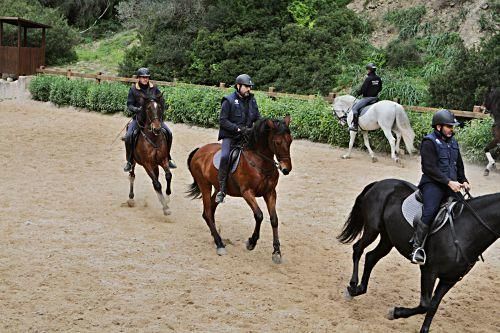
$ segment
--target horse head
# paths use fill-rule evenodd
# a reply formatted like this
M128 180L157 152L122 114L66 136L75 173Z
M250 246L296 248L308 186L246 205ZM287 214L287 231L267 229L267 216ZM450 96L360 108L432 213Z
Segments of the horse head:
M156 135L159 135L161 132L161 122L163 110L163 106L161 102L161 98L162 94L156 96L150 95L142 95L143 102L142 100L143 109L146 113L146 120L145 127L147 128Z
M284 175L288 175L292 169L292 166L290 154L290 146L293 140L289 126L291 119L289 115L288 115L281 120L263 118L255 123L252 133L253 135L250 141L250 146L255 146L256 149L267 150L277 157L279 168Z
M343 126L347 124L347 116L353 105L356 99L354 96L348 95L343 95L335 98L332 105L332 111L333 115L337 118L341 125Z

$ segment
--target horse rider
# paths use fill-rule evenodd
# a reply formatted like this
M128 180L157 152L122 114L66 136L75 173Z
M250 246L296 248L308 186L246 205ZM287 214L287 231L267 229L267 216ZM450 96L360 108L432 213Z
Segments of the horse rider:
M358 123L359 113L362 108L377 101L377 97L379 93L382 89L382 81L380 77L375 73L377 67L373 63L369 63L365 66L368 71L367 75L361 87L355 92L356 96L362 95L362 98L355 103L352 108L353 118L352 126L348 130L358 132Z
M255 86L250 76L246 74L242 74L236 77L235 84L235 91L222 99L220 117L220 128L218 136L218 140L222 140L222 145L218 177L220 188L216 196L216 203L223 203L226 193L226 188L229 165L229 156L232 146L239 143L242 137L249 129L260 117L257 102L250 90Z
M449 196L454 196L461 195L460 190L463 188L469 191L470 185L465 175L464 166L458 143L454 137L453 127L459 124L451 111L445 109L441 109L434 114L432 120L432 126L435 130L423 138L420 149L422 173L421 179L418 186L422 194L423 200L423 208L421 220L415 221L415 231L412 239L413 245L411 256L411 262L417 264L423 265L425 262L425 253L422 247L422 244L429 231L430 225L436 216L439 210L441 201Z
M127 162L124 168L125 173L131 171L133 160L133 154L135 146L134 132L136 132L138 121L143 124L145 121L145 114L142 110L143 105L139 104L143 101L140 94L148 96L159 96L161 93L157 86L150 82L150 72L148 68L139 68L137 72L138 82L132 85L129 91L127 101L127 109L133 113L133 118L129 124L125 138L126 156ZM165 135L171 139L173 138L172 133L163 120L161 118L162 129ZM174 168L178 167L169 155L169 167ZM165 102L163 96L159 101L164 111Z

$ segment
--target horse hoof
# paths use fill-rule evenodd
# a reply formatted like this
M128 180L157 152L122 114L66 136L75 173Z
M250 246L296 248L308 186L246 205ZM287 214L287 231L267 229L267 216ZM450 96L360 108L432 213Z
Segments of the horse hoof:
M347 288L344 292L344 299L348 301L350 301L354 298L353 297L349 292Z
M378 161L377 157L374 156L371 158L372 162L373 163L379 162Z
M348 155L344 155L343 154L342 159L350 159L350 156Z
M489 171L490 170L486 169L483 174L483 176L488 176L489 175Z
M256 247L255 246L254 244L251 244L250 239L246 241L246 246L247 250L251 251L252 250Z
M276 264L281 264L282 262L282 258L280 253L273 253L272 257L272 261Z
M388 311L390 312L388 312L386 317L388 318L386 319L393 320L395 319L394 314L394 308L393 308Z
M221 256L226 255L227 255L227 250L223 247L219 248L218 247L216 251L217 255Z
M163 212L164 215L167 216L171 214L171 211L167 209L164 209Z
M130 199L128 200L127 201L127 205L130 207L135 207L135 203L134 199Z

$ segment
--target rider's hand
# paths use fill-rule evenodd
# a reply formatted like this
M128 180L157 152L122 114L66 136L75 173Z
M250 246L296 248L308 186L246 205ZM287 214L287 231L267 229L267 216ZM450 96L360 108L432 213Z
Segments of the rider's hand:
M129 109L130 111L134 113L137 113L142 110L140 109L142 108L134 106L130 106Z
M448 187L454 192L459 192L461 190L462 186L459 182L450 180L448 183Z
M470 191L471 187L469 183L468 182L464 182L462 185L462 186L466 191Z

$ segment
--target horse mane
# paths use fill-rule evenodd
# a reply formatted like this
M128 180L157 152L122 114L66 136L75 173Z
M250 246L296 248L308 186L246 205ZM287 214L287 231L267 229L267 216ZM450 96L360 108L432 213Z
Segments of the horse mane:
M250 133L245 137L246 141L246 144L244 144L244 147L250 149L256 148L259 142L265 140L268 136L271 129L268 124L268 121L272 121L274 125L275 130L277 134L290 133L290 130L282 119L260 118L254 124L252 128Z

